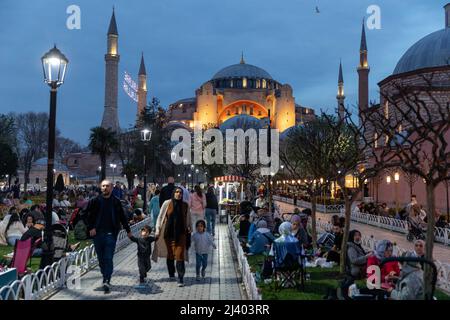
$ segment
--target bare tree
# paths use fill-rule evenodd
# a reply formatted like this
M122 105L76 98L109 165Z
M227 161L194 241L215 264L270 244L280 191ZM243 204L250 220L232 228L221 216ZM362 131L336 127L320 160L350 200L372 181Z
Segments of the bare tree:
M448 100L448 94L441 90L442 83L448 83L449 79L448 74L446 79L441 77L441 74L429 73L419 75L415 85L401 81L394 81L380 92L385 103L378 107L371 108L361 116L362 122L360 131L368 161L372 166L399 167L406 174L415 175L423 180L426 184L427 204L427 219L428 225L426 239L426 259L433 260L433 254L436 202L435 197L436 186L449 180L450 150L448 143L450 136L450 104ZM425 298L430 298L432 291L432 272L430 267L425 265Z
M312 234L313 246L317 247L316 213L317 199L322 193L324 189L328 188L334 173L331 171L333 158L333 144L335 144L333 133L325 117L323 116L296 128L287 137L280 147L280 159L288 173L291 179L299 180L300 179L305 181L299 187L308 194L311 200L312 222Z
M24 189L26 192L29 179L32 163L39 158L45 156L46 147L48 142L48 113L41 113L29 112L27 113L15 115L15 119L17 132L17 153L19 156L20 167L24 170Z

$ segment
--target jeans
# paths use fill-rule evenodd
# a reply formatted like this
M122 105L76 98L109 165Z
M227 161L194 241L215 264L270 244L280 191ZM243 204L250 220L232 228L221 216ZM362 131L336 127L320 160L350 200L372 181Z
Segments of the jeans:
M207 224L207 232L208 232L213 235L215 234L215 223L217 212L217 210L216 209L206 208L205 213Z
M152 214L152 223L154 229L156 226L157 220L159 213L159 211L153 211Z
M10 246L14 246L16 242L16 240L20 240L21 238L21 236L9 236L8 238L7 236L7 241Z
M205 270L207 266L208 254L197 254L196 252L196 275L199 276L200 274L200 268L201 268L203 272Z
M116 236L112 233L97 233L93 240L101 272L103 276L103 282L109 282L111 278L113 271L113 258L115 250L116 244Z

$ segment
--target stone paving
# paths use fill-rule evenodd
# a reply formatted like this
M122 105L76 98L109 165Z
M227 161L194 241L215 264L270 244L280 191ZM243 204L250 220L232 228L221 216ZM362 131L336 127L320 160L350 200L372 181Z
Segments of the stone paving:
M64 289L49 298L55 300L138 300L245 300L246 296L242 289L240 274L236 270L236 260L226 225L217 224L215 242L218 249L212 250L208 257L208 265L205 280L197 282L195 278L195 254L193 249L189 250L189 263L186 262L185 287L178 287L176 282L169 281L166 264L166 259L159 259L157 263L152 262L152 268L148 275L146 288L136 288L139 276L137 265L136 246L133 242L114 256L114 271L111 281L111 294L104 294L101 288L102 277L98 267L81 277L81 289Z
M413 243L406 240L406 234L403 234L369 225L355 222L351 220L351 227L359 230L363 235L368 236L372 236L376 239L387 239L395 243L401 248L413 250ZM450 247L439 243L434 243L434 259L438 260L443 263L450 263ZM295 206L291 204L286 203L277 201L277 205L279 205L281 212L293 212ZM327 222L330 222L332 214L326 214L317 212L317 218Z

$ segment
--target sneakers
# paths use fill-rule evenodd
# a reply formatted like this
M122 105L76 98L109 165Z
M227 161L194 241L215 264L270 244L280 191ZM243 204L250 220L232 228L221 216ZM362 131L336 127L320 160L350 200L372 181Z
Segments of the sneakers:
M197 275L196 277L196 281L200 281L200 275Z
M202 278L205 278L205 269L202 269L201 272Z
M182 282L178 282L178 287L184 287L184 283Z
M103 284L103 289L105 294L109 294L110 292L110 284L106 282L104 283Z

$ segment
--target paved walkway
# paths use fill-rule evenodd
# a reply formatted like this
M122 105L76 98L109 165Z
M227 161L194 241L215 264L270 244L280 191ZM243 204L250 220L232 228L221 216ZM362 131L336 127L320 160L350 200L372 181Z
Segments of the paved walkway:
M112 287L110 294L105 295L101 289L102 277L98 267L84 275L81 279L81 289L65 289L52 296L52 300L75 300L79 299L86 300L119 300L123 299L131 300L246 300L240 281L241 277L235 269L235 255L232 251L231 244L226 225L218 224L216 228L216 235L215 239L217 248L209 254L205 280L199 282L195 281L195 254L191 248L190 252L190 262L186 264L185 286L180 288L176 282L169 281L166 264L166 259L159 259L157 263L152 262L152 269L148 275L148 283L146 288L142 289L134 288L138 283L138 275L136 249L136 245L132 243L116 254L114 259L115 269L111 282Z
M413 243L406 241L406 234L403 234L369 225L355 222L351 220L351 227L359 230L363 235L368 236L372 236L376 239L387 239L391 241L396 243L400 248L407 249L413 249ZM444 263L450 263L450 247L442 244L436 243L434 245L434 259L438 260ZM281 212L293 212L295 207L294 205L278 201L277 200L277 205L279 205ZM331 221L332 214L326 214L317 212L317 218L327 222Z

